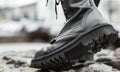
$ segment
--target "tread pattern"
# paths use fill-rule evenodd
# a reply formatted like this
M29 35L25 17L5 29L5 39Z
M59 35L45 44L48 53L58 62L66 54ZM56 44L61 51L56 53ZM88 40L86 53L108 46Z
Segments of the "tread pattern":
M115 43L120 43L119 40L119 38L117 34L111 34L107 35L103 34L104 35L100 37L96 40L93 39L92 43L89 43L88 46L90 46L93 50L94 53L96 53L100 51L101 49L105 49L106 48L110 45L113 45L115 47L119 46Z

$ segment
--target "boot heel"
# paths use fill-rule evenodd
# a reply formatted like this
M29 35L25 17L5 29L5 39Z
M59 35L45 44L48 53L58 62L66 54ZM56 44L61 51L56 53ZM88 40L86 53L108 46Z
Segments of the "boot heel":
M109 46L110 45L116 46L114 47L120 46L120 40L118 36L118 32L114 30L112 26L102 26L104 27L100 26L102 27L96 28L96 29L91 31L87 34L84 34L86 35L82 37L81 41L83 45L88 46L91 48L93 53L97 53L98 52L103 48L105 48Z

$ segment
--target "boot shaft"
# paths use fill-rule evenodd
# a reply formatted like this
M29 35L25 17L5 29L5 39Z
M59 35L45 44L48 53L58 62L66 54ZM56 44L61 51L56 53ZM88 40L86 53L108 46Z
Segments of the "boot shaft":
M78 10L85 8L95 7L99 5L100 0L93 0L95 1L91 0L61 0L61 2L63 9L66 19L68 19L72 17Z

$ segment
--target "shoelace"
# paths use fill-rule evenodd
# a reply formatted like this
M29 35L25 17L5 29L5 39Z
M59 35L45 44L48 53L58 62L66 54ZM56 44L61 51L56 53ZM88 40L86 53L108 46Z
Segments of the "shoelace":
M55 7L56 19L57 19L58 12L57 11L57 6L59 5L61 0L57 0L59 1L55 0ZM46 7L48 4L49 0L47 0Z

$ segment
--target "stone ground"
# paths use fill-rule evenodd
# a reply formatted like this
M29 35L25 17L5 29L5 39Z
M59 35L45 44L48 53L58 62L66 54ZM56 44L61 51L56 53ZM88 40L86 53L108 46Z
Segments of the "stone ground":
M42 72L37 70L37 69L30 68L29 66L30 62L34 55L36 51L37 50L41 48L43 46L49 45L45 43L46 44L36 43L16 43L14 44L0 44L0 50L1 48L0 53L0 72ZM88 66L81 68L80 68L76 70L62 71L65 72L120 72L120 71L119 71L111 66L105 65L107 64L99 63L94 63L92 64L91 64ZM22 46L22 50L21 48Z
M10 57L4 56L5 57L1 57L0 60L0 72L41 72L43 71L39 71L36 69L30 68L28 63L26 62L27 60L23 58L14 57ZM80 69L75 70L63 71L64 72L120 72L120 71L119 71L116 69L112 68L112 67L102 63L95 63L93 64L92 64L88 66L84 67Z

